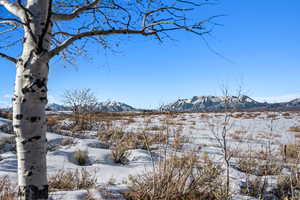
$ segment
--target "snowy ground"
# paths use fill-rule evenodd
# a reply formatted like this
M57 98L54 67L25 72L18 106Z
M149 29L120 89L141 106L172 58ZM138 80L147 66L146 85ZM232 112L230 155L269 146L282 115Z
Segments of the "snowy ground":
M48 173L50 177L60 170L74 170L82 168L86 169L97 178L97 185L106 185L112 181L114 183L107 186L108 190L117 191L126 189L126 185L129 175L136 175L151 170L151 157L147 150L137 149L130 150L129 163L128 165L115 164L111 158L111 150L96 137L96 131L91 131L84 134L89 134L91 137L87 139L72 138L75 143L64 146L57 146L66 138L70 137L54 133L47 132L48 145L57 147L48 152L47 156L48 168ZM148 130L148 132L156 132L169 130L171 134L179 131L181 135L187 137L188 141L183 146L183 151L195 151L200 155L206 152L212 160L219 163L223 163L222 151L216 138L221 132L222 123L224 122L224 114L220 113L183 113L171 115L165 114L128 116L121 119L113 120L111 124L112 127L119 128L127 132L139 132L142 130ZM272 152L279 157L280 153L280 145L290 143L296 141L295 133L289 131L289 128L300 124L300 112L289 112L289 115L284 112L245 112L245 113L233 113L229 122L231 128L228 132L228 140L231 148L240 152L252 149L258 152L264 150L268 144ZM11 151L10 146L5 146L1 149L0 176L8 176L15 184L17 181L17 164L15 152ZM66 192L62 191L50 194L52 199L81 199L88 192L84 190ZM238 193L240 185L247 175L233 168L230 168L230 175L232 182L232 189ZM74 159L74 152L78 150L88 150L89 162L86 166L79 166ZM0 131L0 141L13 136ZM234 199L256 199L249 197L243 196L236 194ZM0 127L11 122L5 119L0 119ZM92 193L100 198L101 194L96 190L92 190ZM275 181L276 177L270 177L269 182ZM234 167L235 157L230 161ZM215 134L213 134L212 127L214 126ZM122 199L120 196L114 199ZM175 139L170 136L170 140Z

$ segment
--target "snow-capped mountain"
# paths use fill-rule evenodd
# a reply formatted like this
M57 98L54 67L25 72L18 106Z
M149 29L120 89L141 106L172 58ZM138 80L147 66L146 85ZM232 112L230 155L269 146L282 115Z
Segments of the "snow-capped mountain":
M59 104L54 103L50 103L52 104L48 104L46 107L46 110L49 111L70 111L70 108L67 107Z
M269 108L275 110L300 110L300 98L299 98L292 100L293 101L279 103L269 104Z
M211 111L218 111L228 109L236 109L245 110L260 109L265 108L269 105L266 103L261 103L254 100L247 96L236 97L236 96L225 97L219 96L195 96L190 99L180 99L170 104L161 107L160 109L161 111L182 112L188 112Z
M110 112L122 112L131 111L135 111L136 109L131 106L128 105L124 103L113 101L106 101L104 102L100 102L98 105L98 106L97 110L101 111Z
M98 111L109 112L122 112L131 111L135 111L136 109L124 103L113 101L104 101L106 102L101 102L97 104L94 110ZM59 104L51 103L53 104L48 104L46 108L49 111L71 111L71 108Z
M104 101L106 102L101 102L97 104L94 110L98 111L109 112L120 112L131 111L135 111L136 109L124 103L113 101ZM54 103L47 105L46 110L51 111L71 111L71 108L70 108L66 106Z

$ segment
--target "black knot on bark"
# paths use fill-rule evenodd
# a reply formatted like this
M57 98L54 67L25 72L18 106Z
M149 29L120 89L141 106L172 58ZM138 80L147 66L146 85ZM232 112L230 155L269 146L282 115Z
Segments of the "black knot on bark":
M47 97L40 97L40 101L43 102L47 102L47 100L48 102Z
M18 114L14 117L18 120L20 120L24 117L23 116L22 114Z
M44 78L42 79L37 79L35 84L38 88L42 88L45 87L45 79Z
M29 137L28 142L30 142L41 139L41 136L35 136L30 138Z
M30 186L21 186L18 192L21 199L48 199L48 185L44 185L42 189L39 188L33 185L28 185Z
M29 92L30 92L29 88L25 87L26 88L22 88L22 92L24 95Z
M31 117L30 120L32 123L36 122L36 121L41 119L41 117Z

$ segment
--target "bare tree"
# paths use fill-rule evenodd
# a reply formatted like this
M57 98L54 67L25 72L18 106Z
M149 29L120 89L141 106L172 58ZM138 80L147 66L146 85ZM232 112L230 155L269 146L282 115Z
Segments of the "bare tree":
M208 123L209 128L217 142L222 151L222 155L226 166L226 193L227 199L231 199L230 184L230 162L235 152L233 148L229 143L229 134L234 125L234 121L232 119L232 113L238 109L239 105L243 100L244 96L242 94L242 87L240 86L237 91L237 96L231 96L228 87L224 86L223 85L221 89L222 91L223 105L224 113L223 118L218 121L207 121Z
M138 35L151 37L162 41L170 36L169 32L180 30L196 34L200 36L210 32L215 23L212 21L219 16L204 17L200 20L200 8L216 2L205 0L136 0L131 1L115 0L80 0L76 1L70 0L0 0L0 48L7 48L14 47L19 49L21 55L16 58L0 51L0 56L16 65L16 78L13 102L13 120L14 128L17 138L19 195L19 199L48 199L48 188L46 168L46 125L45 106L47 102L47 88L49 65L49 60L58 55L70 62L75 56L86 54L88 42L96 42L105 48L109 47L109 41L113 35Z
M77 89L73 90L69 90L65 91L64 96L63 94L65 105L71 108L72 111L74 116L75 126L76 126L82 130L83 129L88 129L91 121L91 115L96 111L98 103L97 100L96 96L92 93L90 89Z

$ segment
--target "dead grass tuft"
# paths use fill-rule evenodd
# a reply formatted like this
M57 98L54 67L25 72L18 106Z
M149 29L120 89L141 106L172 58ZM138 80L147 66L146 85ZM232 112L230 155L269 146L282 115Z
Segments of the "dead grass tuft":
M87 165L89 161L88 151L87 150L81 151L83 150L76 150L74 153L74 157L76 161L79 164L77 165L83 166Z
M299 194L300 186L300 177L298 173L294 173L294 172L290 175L282 175L278 177L277 182L276 194L280 199L295 200L299 200L300 198L300 192Z
M255 197L259 199L264 199L263 196L265 193L268 186L267 181L265 177L252 177L251 179L249 176L246 180L246 181L241 187L241 194L243 194L249 196Z
M126 165L129 163L128 156L130 156L129 149L127 145L128 144L122 143L119 144L114 147L113 146L112 153L112 159L115 163L119 164Z
M259 176L277 175L280 174L283 166L278 162L271 160L260 160L255 158L249 157L240 157L238 160L236 168L240 171L245 173L254 175Z
M289 126L288 131L295 132L300 132L300 126L293 126L291 127L290 128Z
M290 143L282 145L281 146L281 153L284 158L284 160L292 160L290 159L294 160L299 159L300 143L298 142L294 142L296 143Z
M5 176L0 178L0 200L15 200L16 198L16 187L12 185L12 184L7 176Z
M54 175L50 177L48 182L50 190L51 191L55 191L59 190L70 191L84 189L88 189L93 187L96 186L97 179L93 175L89 173L86 169L82 168L81 170L69 171L61 170L59 171Z
M287 117L291 116L290 115L290 113L286 112L282 114L282 116Z

